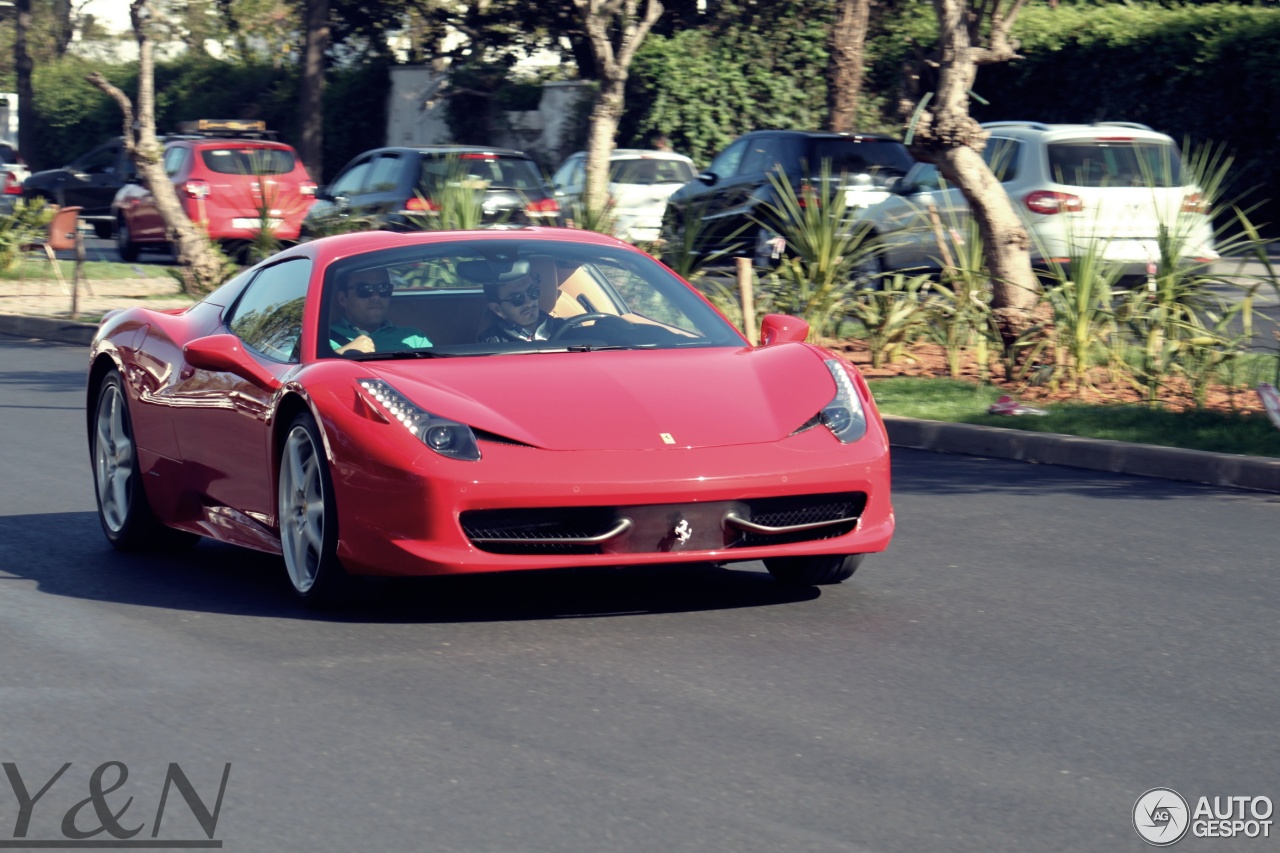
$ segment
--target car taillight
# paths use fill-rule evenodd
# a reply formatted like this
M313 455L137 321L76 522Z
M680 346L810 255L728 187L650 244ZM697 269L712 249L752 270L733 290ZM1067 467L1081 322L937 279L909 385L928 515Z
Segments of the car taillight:
M22 192L22 186L16 175L12 172L6 172L5 176L3 194L10 195L20 195Z
M1042 214L1050 215L1065 212L1079 212L1083 210L1083 205L1079 197L1068 193L1041 190L1033 192L1025 197L1024 202L1031 211Z
M439 205L428 199L415 195L407 200L401 209L412 212L430 212L439 211Z
M299 183L299 193L303 196L314 197L317 191L317 183L310 181L304 181Z
M1209 201L1200 192L1193 192L1184 197L1181 207L1181 212L1186 213L1203 214L1207 215L1210 211L1211 206Z
M535 215L551 215L559 213L560 209L557 199L551 198L547 198L536 201L531 201L526 205L525 210L526 214Z
M211 190L207 182L200 180L189 180L184 183L182 187L189 197L196 199L204 199L209 197Z

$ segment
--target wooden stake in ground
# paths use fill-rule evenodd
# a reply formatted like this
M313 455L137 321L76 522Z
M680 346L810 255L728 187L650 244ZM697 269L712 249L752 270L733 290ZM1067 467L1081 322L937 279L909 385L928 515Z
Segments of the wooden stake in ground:
M754 304L754 278L751 259L739 257L735 259L742 311L744 331L751 344L755 346L759 344Z

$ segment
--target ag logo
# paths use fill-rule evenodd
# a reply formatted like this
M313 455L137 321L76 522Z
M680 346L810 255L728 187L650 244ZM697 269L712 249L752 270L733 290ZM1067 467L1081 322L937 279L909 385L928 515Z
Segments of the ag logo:
M1133 806L1133 826L1144 841L1154 846L1168 846L1177 842L1186 834L1190 821L1190 815L1186 800L1174 790L1166 788L1153 788L1141 795Z

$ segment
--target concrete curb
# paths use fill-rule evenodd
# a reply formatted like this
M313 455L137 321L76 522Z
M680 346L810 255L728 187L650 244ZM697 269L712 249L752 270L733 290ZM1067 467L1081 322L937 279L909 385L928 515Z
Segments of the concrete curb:
M892 445L913 449L1023 461L1261 491L1280 492L1280 458L1251 457L1002 428L940 422L888 415L884 419ZM0 314L0 334L87 346L91 341L97 326L60 319Z
M38 317L21 315L0 315L0 335L39 339L59 343L76 344L86 346L90 344L97 329L97 325L55 318Z
M1182 449L1014 429L939 422L888 415L884 418L892 445L929 451L991 457L1190 482L1224 487L1280 492L1280 458L1256 457Z

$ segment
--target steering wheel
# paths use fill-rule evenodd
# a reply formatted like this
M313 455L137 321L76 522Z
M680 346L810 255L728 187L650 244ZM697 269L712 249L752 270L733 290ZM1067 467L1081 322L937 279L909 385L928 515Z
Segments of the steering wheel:
M590 321L600 321L609 319L620 320L621 318L616 315L599 312L579 314L565 320L567 321L552 334L550 339L553 340L560 338L566 333Z

